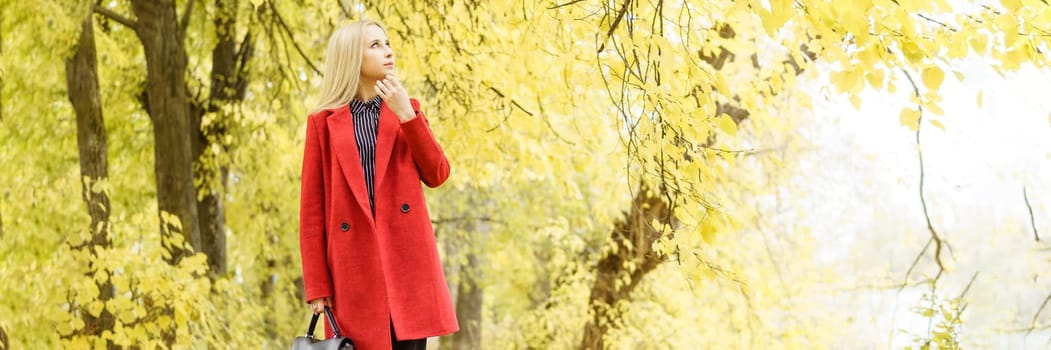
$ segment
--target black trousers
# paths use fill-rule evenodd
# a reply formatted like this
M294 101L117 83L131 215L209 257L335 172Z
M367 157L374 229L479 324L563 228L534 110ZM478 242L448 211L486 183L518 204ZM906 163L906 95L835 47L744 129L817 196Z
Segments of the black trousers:
M395 332L392 323L390 328L392 346L392 350L426 350L427 339L420 339L404 340L400 341L396 340Z

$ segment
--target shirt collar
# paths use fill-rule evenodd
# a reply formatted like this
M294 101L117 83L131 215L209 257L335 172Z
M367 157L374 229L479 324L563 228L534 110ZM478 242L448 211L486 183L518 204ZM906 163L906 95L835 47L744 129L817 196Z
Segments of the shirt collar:
M368 101L363 102L358 99L352 99L351 104L352 107L366 107L373 110L378 110L381 102L381 97L377 95L372 99Z

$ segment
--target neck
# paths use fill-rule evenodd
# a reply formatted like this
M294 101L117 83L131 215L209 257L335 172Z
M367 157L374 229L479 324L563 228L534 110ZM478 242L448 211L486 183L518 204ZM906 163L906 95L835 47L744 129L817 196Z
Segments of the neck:
M370 101L378 95L375 90L375 85L376 81L372 80L366 79L362 77L359 83L358 92L357 98L361 101Z

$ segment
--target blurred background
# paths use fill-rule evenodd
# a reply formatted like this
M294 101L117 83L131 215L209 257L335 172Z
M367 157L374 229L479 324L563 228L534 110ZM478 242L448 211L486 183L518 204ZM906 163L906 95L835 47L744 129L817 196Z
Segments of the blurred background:
M285 348L308 324L298 246L299 178L307 113L316 105L328 37L337 27L362 18L379 19L387 28L403 85L416 97L452 164L450 181L425 193L462 331L428 342L433 349L1038 349L1051 348L1051 147L1051 71L1048 66L1051 7L1043 0L662 1L511 1L66 0L0 1L0 281L0 348Z

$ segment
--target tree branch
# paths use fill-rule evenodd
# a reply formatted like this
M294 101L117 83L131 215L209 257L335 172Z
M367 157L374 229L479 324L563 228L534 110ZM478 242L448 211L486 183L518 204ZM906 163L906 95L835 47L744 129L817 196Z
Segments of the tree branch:
M273 4L272 1L268 1L267 3L274 15L277 19L280 26L291 39L292 45L300 55L306 62L318 75L324 75L304 52L295 39L291 31L282 17Z
M186 4L184 10L182 18L179 23L180 23L179 27L180 37L185 37L186 30L188 26L188 23L193 7L195 0L189 0Z
M337 6L341 11L346 18L348 19L352 19L352 17L348 9L343 6L343 2L339 0L336 0L337 4Z
M917 150L918 154L920 175L919 182L919 195L926 223L927 228L935 245L935 260L941 271L945 271L945 266L941 257L942 248L946 245L933 226L929 215L928 206L924 197L925 177L923 157L920 135L922 120L923 109L922 105L918 105L920 113L920 118L917 122L916 137ZM920 93L916 84L910 73L906 70L902 69L913 88L916 97L920 98Z
M507 98L501 91L497 90L495 87L489 86L489 89L495 93L501 98L505 98L509 99L512 104L523 112L532 117L535 116L533 113L527 110L515 100L511 98Z
M103 15L134 30L138 29L137 28L137 22L129 19L111 10L100 5L94 5L92 10L96 13Z
M929 248L933 240L934 239L929 239L921 251L916 257L906 272L904 281L900 288L908 287L908 281L911 274L914 269L918 264L920 260Z
M584 1L585 0L574 0L572 1L571 1L561 4L550 6L547 9L551 10L570 5Z
M942 22L936 20L925 15L921 14L917 14L917 16L923 19L933 23L938 24L947 29L951 31L955 32L959 31L957 29L953 28Z
M607 32L605 38L600 46L596 52L602 52L605 46L605 42L612 36L616 28L624 17L631 2L631 0L625 0L623 5L614 21Z
M1031 227L1032 228L1035 240L1038 242L1040 241L1040 237L1038 233L1037 228L1035 224L1035 217L1033 213L1033 210L1028 197L1026 188L1023 184L1023 193L1024 201L1028 210L1029 215L1030 219Z
M1038 318L1041 313L1045 308L1051 299L1051 294L1049 294L1044 300L1034 315L1030 325L1026 332L1026 336L1036 329L1036 322Z

